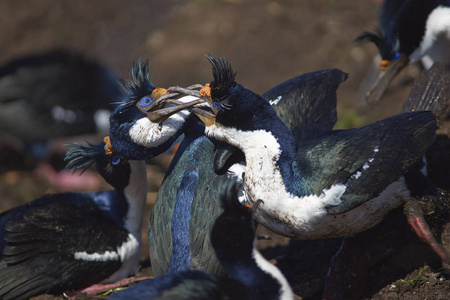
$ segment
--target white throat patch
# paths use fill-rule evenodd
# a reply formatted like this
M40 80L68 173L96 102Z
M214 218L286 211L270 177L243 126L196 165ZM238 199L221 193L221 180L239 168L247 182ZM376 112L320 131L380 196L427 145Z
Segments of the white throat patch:
M132 140L139 145L150 148L156 147L164 143L175 136L191 113L187 110L183 110L171 116L161 123L153 123L146 117L139 119L131 129L129 133ZM183 103L190 102L199 98L191 96L186 96L177 100Z

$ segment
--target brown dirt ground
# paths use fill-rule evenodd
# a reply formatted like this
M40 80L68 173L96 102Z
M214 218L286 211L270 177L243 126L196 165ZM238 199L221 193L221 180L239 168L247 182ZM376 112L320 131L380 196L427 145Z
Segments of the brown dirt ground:
M256 92L262 92L291 77L307 72L327 68L339 68L349 73L349 79L339 88L338 99L339 127L358 126L399 112L420 69L416 66L409 66L391 85L389 91L380 103L370 108L358 99L358 90L376 49L368 44L357 48L352 41L361 31L372 29L375 24L377 1L341 0L270 1L266 0L191 1L173 0L160 1L154 0L127 1L113 0L90 1L9 0L0 2L0 40L2 47L0 63L5 63L12 58L56 48L75 49L95 58L116 69L125 78L130 67L139 57L149 58L152 66L154 83L160 86L185 85L211 81L210 67L203 55L209 53L227 58L238 72L238 81ZM400 208L391 213L385 222L370 230L347 240L342 250L349 255L335 259L341 267L351 267L352 272L345 272L347 287L346 291L330 288L330 295L342 295L342 299L450 299L450 282L437 257L412 233ZM268 232L274 238L259 243L266 256L271 257L288 254L288 259L278 261L279 265L289 278L299 299L320 299L330 260L341 244L340 240L308 242L291 241ZM26 202L45 194L59 191L40 178L35 171L27 169L12 170L8 168L0 173L1 210ZM148 214L156 197L156 193L171 158L169 153L149 162ZM444 244L450 246L450 233L447 227L442 236ZM141 274L151 274L151 268L144 264ZM53 296L42 295L34 299L57 299ZM148 261L148 251L143 251L142 261ZM142 231L146 237L147 223ZM20 165L22 161L10 159Z

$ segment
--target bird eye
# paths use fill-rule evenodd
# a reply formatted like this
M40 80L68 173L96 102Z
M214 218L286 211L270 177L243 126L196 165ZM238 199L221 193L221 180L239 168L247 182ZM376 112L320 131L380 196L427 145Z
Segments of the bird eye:
M150 97L146 96L146 97L141 98L140 103L141 106L146 106L152 103L152 99Z
M400 58L400 54L398 52L394 52L392 55L392 60L396 60Z
M218 111L221 107L219 103L218 102L214 102L213 105Z
M120 155L115 155L112 160L112 164L115 165L119 164L121 160Z

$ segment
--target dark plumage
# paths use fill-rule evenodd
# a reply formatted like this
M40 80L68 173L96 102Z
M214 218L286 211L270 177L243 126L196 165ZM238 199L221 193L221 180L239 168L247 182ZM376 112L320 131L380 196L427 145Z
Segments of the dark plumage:
M450 66L450 57L448 49L450 32L450 0L386 0L382 7L379 22L379 27L373 32L365 32L356 39L357 42L369 41L376 45L382 60L376 57L374 63L362 85L362 90L368 103L376 102L382 97L390 82L409 62L413 63L420 60L426 69L430 68L436 61ZM387 72L381 72L375 65L378 60L380 69Z
M108 299L221 299L293 299L293 294L286 280L279 270L262 257L256 249L255 229L251 210L241 205L238 200L239 187L232 181L226 182L222 180L222 187L219 193L223 209L221 214L214 223L211 233L212 244L220 261L230 277L219 277L213 274L208 274L197 271L187 271L176 273L170 273L151 280L147 280L114 295Z
M161 126L155 123L151 123L144 112L138 108L138 104L144 99L148 100L150 105L155 97L152 93L157 89L150 80L150 71L148 67L148 61L143 62L139 61L138 65L133 65L130 75L130 81L126 81L122 80L122 86L126 92L119 105L112 113L110 117L110 134L113 147L126 158L133 159L147 159L153 157L162 153L168 149L182 132L183 128L184 122L170 119L165 121L169 126ZM137 131L144 131L141 138L138 143L135 141L137 137L132 135L130 130L137 127ZM146 147L154 149L151 153Z
M0 298L5 299L27 299L32 296L44 293L60 294L69 290L78 290L103 281L113 282L133 274L137 269L139 263L141 219L146 197L146 185L145 166L144 162L128 161L117 154L105 154L105 142L100 144L85 146L78 144L73 144L66 157L69 161L68 167L74 171L85 170L94 162L101 176L116 189L111 191L84 193L67 193L47 195L26 204L2 213L0 217L0 251ZM131 195L129 189L139 190ZM133 220L129 220L129 216L133 216Z
M216 76L210 86L221 86L221 81L227 82L228 91L224 90L210 93L213 104L221 107L215 119L216 124L206 128L206 134L212 138L227 142L243 151L246 159L246 169L243 183L250 203L262 198L264 202L255 214L256 220L277 233L294 238L309 239L343 236L362 231L380 222L387 212L410 198L409 192L402 177L425 152L434 141L436 126L435 116L428 112L406 113L383 120L358 129L328 131L319 135L296 139L267 102L261 101L260 96L236 83L229 84L231 71L228 63L223 59L209 58L216 72L222 72L222 76ZM220 93L221 97L216 99L216 93Z
M204 126L193 114L183 111L174 116L181 120L176 127L164 121L158 124L154 123L161 131L141 130L141 135L135 135L133 139L129 133L132 126L143 121L148 122L146 115L138 109L135 104L128 106L120 106L111 118L111 128L117 128L111 134L114 147L141 159L158 155L169 147L170 143L160 147L160 140L169 139L174 140L183 132L186 136L180 145L163 182L160 188L149 225L150 256L154 273L160 275L172 271L184 270L188 268L217 273L224 272L216 258L209 239L209 231L215 219L221 212L217 191L218 183L233 163L238 162L243 158L237 153L232 155L221 145L213 143L203 135ZM336 90L340 83L346 79L346 75L338 70L325 70L295 77L275 87L262 96L273 105L287 125L300 134L307 135L330 130L336 122ZM135 118L127 123L116 116L133 112ZM166 136L160 135L167 127L178 128ZM140 141L147 141L145 152L140 150ZM120 139L128 140L131 142L124 142ZM141 93L138 97L144 97ZM128 103L129 99L123 101Z
M394 60L398 58L398 54L403 54L409 57L420 45L423 42L427 27L427 21L431 13L439 6L450 7L450 1L446 0L388 0L384 2L380 16L380 27L373 32L365 32L358 37L355 41L368 41L372 42L376 45L383 60Z

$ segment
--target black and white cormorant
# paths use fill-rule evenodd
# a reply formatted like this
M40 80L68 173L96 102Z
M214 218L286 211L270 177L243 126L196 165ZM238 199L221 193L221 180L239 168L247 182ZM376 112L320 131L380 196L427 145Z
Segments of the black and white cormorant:
M146 280L114 295L107 299L252 299L259 300L268 299L272 300L279 299L293 299L292 289L284 276L277 267L265 259L256 248L255 224L252 215L253 211L240 203L238 199L239 188L233 180L223 181L222 191L218 191L223 211L215 221L211 231L211 243L220 262L229 276L219 276L214 274L191 270L192 271L174 272L152 279Z
M381 59L379 66L382 71L378 80L367 93L369 103L377 100L381 97L389 82L409 63L421 62L427 70L436 62L446 65L450 65L450 0L386 0L382 7L379 22L379 26L375 32L364 32L355 41L371 41L377 46Z
M103 142L98 145L90 145L71 144L73 148L67 151L68 168L74 171L86 169L95 162L98 171L107 182L113 186L114 190L101 192L49 194L26 204L2 213L0 217L0 247L1 251L0 264L0 299L25 299L43 293L60 294L67 291L79 290L98 283L109 283L118 281L135 273L138 269L141 244L141 231L142 215L146 200L146 170L144 161L128 161L115 152L108 143Z
M159 191L149 226L150 254L154 275L159 275L172 271L191 269L220 273L222 269L216 258L209 239L209 232L215 219L221 212L218 190L218 183L227 171L238 176L242 174L243 168L240 164L228 164L228 152L203 135L204 126L195 116L185 109L165 119L171 112L162 112L158 115L163 121L152 122L148 115L155 113L151 106L161 95L161 91L151 83L147 63L142 63L132 69L130 82L124 84L129 95L111 116L111 135L114 148L127 157L138 159L144 159L155 156L168 149L173 142L184 132L185 137L178 149ZM332 129L336 121L336 90L340 83L346 79L346 74L338 70L326 70L298 76L281 84L262 95L274 108L289 128L303 136L321 133ZM192 96L181 101L192 101ZM235 161L234 156L229 161Z
M209 55L213 68L214 81L210 85L210 102L216 111L214 120L207 120L206 134L211 137L230 144L241 149L245 153L246 167L244 180L245 194L248 201L253 204L258 198L264 201L255 214L256 220L273 231L282 235L299 239L313 239L346 236L368 229L381 221L387 212L407 201L412 201L410 176L406 176L435 140L436 123L435 116L429 112L413 112L394 116L358 129L336 130L303 139L296 139L267 103L259 100L260 96L243 87L235 82L235 74L228 63L223 59L218 60Z

